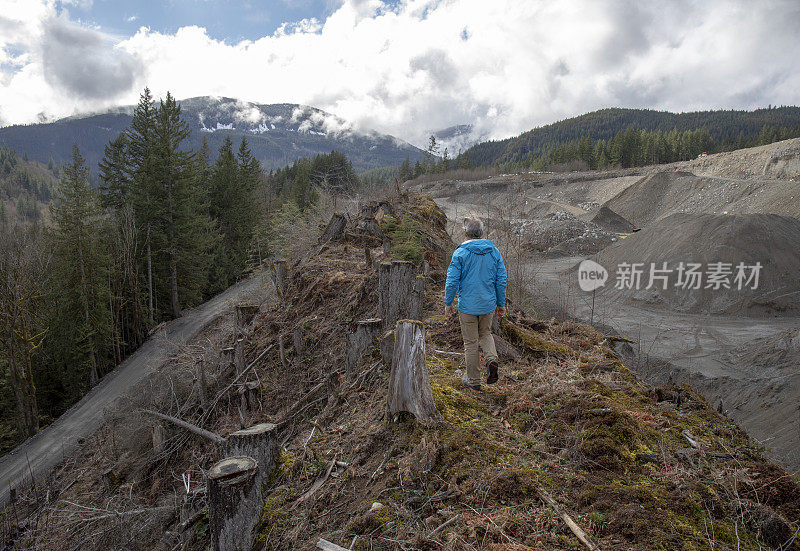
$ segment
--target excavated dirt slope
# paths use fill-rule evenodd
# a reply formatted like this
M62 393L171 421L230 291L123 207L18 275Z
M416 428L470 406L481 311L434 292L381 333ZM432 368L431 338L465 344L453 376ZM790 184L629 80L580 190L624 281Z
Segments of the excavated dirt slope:
M751 315L796 315L800 309L800 264L800 221L794 218L769 214L735 215L710 215L674 214L651 224L641 231L605 249L597 255L597 260L610 271L610 279L602 292L619 300L634 300L657 304L674 311L701 313ZM667 288L663 289L663 280L657 279L648 290L651 263L659 270L666 261L668 269L677 270L680 263L700 263L703 274L699 288L678 286L678 272L667 273ZM618 289L613 277L623 263L641 263L643 271L640 288ZM740 286L736 281L737 267L741 262L746 268L761 263L757 288L753 289L755 280L748 283L752 270L747 268ZM714 263L725 263L719 273L728 272L717 286L708 276Z

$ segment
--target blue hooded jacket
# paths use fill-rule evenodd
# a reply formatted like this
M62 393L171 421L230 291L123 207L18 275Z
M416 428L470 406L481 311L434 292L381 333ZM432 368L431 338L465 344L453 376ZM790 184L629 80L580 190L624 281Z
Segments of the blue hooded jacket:
M504 307L506 300L507 274L501 254L492 241L487 239L473 239L463 242L454 252L448 269L445 290L445 304L449 306L453 303L457 290L459 294L459 311L466 314L481 315L493 312L496 306Z

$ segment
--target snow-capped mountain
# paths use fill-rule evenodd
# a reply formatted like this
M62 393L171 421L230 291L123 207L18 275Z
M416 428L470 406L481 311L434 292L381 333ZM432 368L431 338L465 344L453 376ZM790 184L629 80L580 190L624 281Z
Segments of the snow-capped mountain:
M301 156L310 156L335 150L345 153L358 170L401 164L407 156L413 161L423 158L422 150L392 136L358 129L348 122L334 115L312 107L294 104L257 104L230 98L196 97L180 101L183 116L192 131L186 147L198 148L205 137L214 157L227 135L237 147L242 137L246 137L253 153L261 162L264 169L278 168L289 164ZM123 106L102 113L71 117L50 123L0 128L0 143L15 149L20 154L26 152L30 158L46 162L52 157L56 162L68 161L71 155L72 142L76 142L92 169L102 157L104 146L130 125L133 106Z

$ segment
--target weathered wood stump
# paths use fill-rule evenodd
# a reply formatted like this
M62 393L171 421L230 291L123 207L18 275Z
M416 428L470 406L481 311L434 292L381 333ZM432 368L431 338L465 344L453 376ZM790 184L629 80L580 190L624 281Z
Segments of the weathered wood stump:
M396 261L381 263L379 273L379 304L378 315L383 321L383 330L390 330L394 328L396 323L399 319L411 319L409 307L415 276L413 263L406 261Z
M340 240L344 233L345 228L347 224L347 219L344 214L336 212L332 217L318 242L321 245L326 243Z
M303 329L300 326L293 331L292 335L294 352L297 357L302 357L305 351L305 342Z
M254 530L258 521L262 506L261 482L258 475L259 469L256 459L245 456L232 456L218 462L207 472L207 488L212 551L249 551L254 541Z
M277 425L270 423L262 423L231 433L223 446L224 456L246 456L255 459L258 464L258 476L262 483L267 480L277 464L278 452Z
M239 385L238 391L241 397L240 404L242 411L258 411L260 408L260 402L259 398L260 392L260 387L259 383L255 381L252 381Z
M235 372L237 376L241 374L245 367L245 342L243 338L237 338L234 347L233 361L235 368Z
M425 423L435 423L440 419L433 398L426 361L424 324L416 320L399 320L395 329L395 343L390 376L387 402L388 414L395 418L402 412L411 413L419 421Z
M205 411L208 405L207 384L204 360L201 358L197 360L195 367L195 380L202 410Z
M243 334L246 326L251 322L258 310L258 306L251 304L238 304L235 308L235 327L236 335L239 336Z
M364 352L371 346L380 339L382 322L381 318L371 318L359 321L358 320L356 330L348 336L346 362L346 379L350 380L353 372Z
M413 281L413 285L408 303L408 311L406 316L408 319L421 320L424 304L425 282L425 275L418 275Z
M231 347L227 347L220 350L219 370L223 373L234 368L234 357L235 349L232 345Z
M152 432L152 436L153 450L155 454L159 454L163 450L163 446L166 439L164 427L161 423L156 423L153 427Z
M276 291L279 297L283 297L285 293L288 283L289 270L288 267L288 261L284 259L278 259L273 262L273 275Z

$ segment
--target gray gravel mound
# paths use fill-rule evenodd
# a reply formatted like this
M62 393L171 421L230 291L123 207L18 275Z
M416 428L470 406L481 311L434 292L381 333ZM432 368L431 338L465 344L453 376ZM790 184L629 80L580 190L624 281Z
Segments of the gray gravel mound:
M596 260L609 271L609 279L602 291L612 299L643 301L683 312L726 314L758 316L793 315L800 313L800 219L772 214L725 215L701 215L678 213L656 221L649 226L600 252ZM642 272L640 288L617 289L618 267L624 263L642 263ZM678 284L678 263L700 263L701 289L685 288ZM741 262L746 268L761 263L757 289L753 289L754 282L741 281L742 285L736 283L736 268ZM726 263L731 273L727 278L729 289L720 284L716 290L708 277L714 263ZM656 279L649 290L651 262L659 270L665 261L672 272L667 274L667 288L663 289L663 280ZM752 270L746 269L744 275L750 277Z

